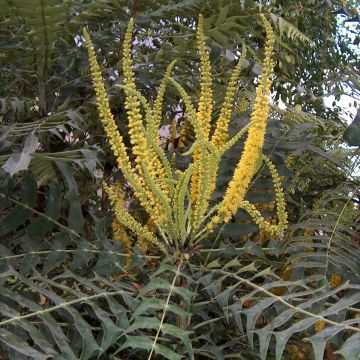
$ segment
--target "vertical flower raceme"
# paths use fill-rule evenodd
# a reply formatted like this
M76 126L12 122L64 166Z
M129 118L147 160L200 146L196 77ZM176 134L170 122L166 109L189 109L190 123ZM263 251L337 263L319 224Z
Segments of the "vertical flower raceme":
M148 134L146 133L141 112L141 99L136 89L131 50L133 23L133 19L130 19L125 36L123 48L123 58L124 90L126 95L125 102L125 107L127 111L130 139L132 146L132 152L135 157L136 168L144 181L143 170L144 165L147 169L152 179L166 178L166 172L162 163L154 149L155 146L158 146L158 128L160 124L161 115L164 92L173 67L175 63L170 64L163 81L160 87L158 96L155 102L155 105L147 125ZM151 145L148 140L147 135L152 143ZM156 199L152 200L156 203ZM151 199L151 194L148 194Z
M149 159L149 154L148 152L149 148L145 134L141 112L141 106L140 101L136 93L135 77L133 69L133 64L131 51L133 24L133 19L130 19L125 36L123 48L123 68L125 91L126 96L125 99L125 108L127 112L130 139L132 146L132 152L135 157L136 168L140 175L143 173L142 165L148 165Z
M161 122L164 98L166 87L169 82L170 76L176 62L175 59L168 67L159 88L157 96L154 105L153 111L153 115L151 119L147 124L146 129L149 137L154 140L154 145L157 146L159 139L159 129ZM167 179L167 174L163 164L156 151L152 148L150 151L149 166L153 170L153 174L155 177L155 179ZM170 187L168 183L163 182L158 185L166 195L169 195Z
M197 222L194 227L195 232L203 220L203 217L208 207L211 196L216 186L216 182L219 165L221 159L220 155L221 153L216 150L224 150L228 137L228 127L231 120L234 99L237 88L238 80L246 55L246 49L243 45L241 57L232 73L227 89L221 109L219 117L216 122L216 126L210 142L208 145L208 151L203 157L207 156L208 161L205 165L206 169L201 171L208 175L203 179L207 184L206 188L202 191L202 194L197 218Z
M192 225L192 233L195 233L197 231L203 220L203 215L207 208L207 201L209 197L209 186L211 183L210 175L211 175L212 164L211 163L214 159L209 151L206 141L202 141L195 150L194 155L194 172L196 172L197 186L197 193L194 205L193 204Z
M252 178L257 169L257 163L260 158L265 136L266 126L270 106L269 105L270 88L272 83L271 79L273 72L273 62L272 58L274 39L274 35L270 24L266 19L265 15L261 14L262 21L263 21L267 36L265 50L265 58L263 64L263 72L260 77L256 92L256 96L254 104L254 108L251 117L252 125L249 130L248 135L241 158L235 170L233 178L230 182L227 189L223 200L218 209L218 216L212 220L208 226L210 230L220 218L220 221L228 222L233 214L235 214L243 202L245 194L250 184Z
M224 145L227 140L228 136L228 128L231 118L233 107L234 98L236 93L238 80L246 55L246 49L244 45L242 49L242 54L235 68L232 73L224 100L219 117L216 123L216 127L213 135L211 139L212 142L216 148L220 148Z
M125 36L123 48L123 67L125 91L125 108L127 112L130 140L132 147L132 152L135 158L136 169L140 175L148 199L153 210L151 215L154 221L160 223L166 227L165 222L172 217L168 214L170 218L166 220L164 205L164 201L167 202L166 196L161 196L163 189L154 182L160 176L165 176L165 170L155 151L151 150L158 145L153 132L148 135L152 143L148 142L141 112L141 101L138 95L137 95L131 50L133 23L133 19L130 19Z
M204 36L204 20L202 15L200 13L196 35L196 39L200 58L200 69L201 73L200 90L197 113L197 121L200 131L196 132L195 133L196 140L201 144L195 150L193 155L194 169L191 181L191 194L194 214L192 218L193 224L193 231L196 231L202 219L202 211L205 201L204 197L207 192L208 181L206 181L207 173L206 171L208 154L205 144L208 140L210 131L213 106L212 77L211 65L208 52L206 48L206 44Z
M137 176L136 176L132 167L121 135L118 129L110 109L109 102L102 78L101 71L96 59L96 55L89 36L88 32L84 30L85 43L88 51L91 75L92 75L93 82L96 95L98 109L100 118L104 126L106 134L112 150L117 160L119 166L122 170L126 179L127 179L136 192L141 189L140 183ZM142 197L142 194L138 192L138 196Z
M276 234L278 235L283 232L286 228L288 223L286 208L285 195L281 184L281 180L279 175L274 164L273 164L268 157L262 156L271 174L274 186L278 221Z
M212 73L208 50L206 48L206 43L204 37L204 22L203 17L200 13L196 37L200 59L201 71L200 92L197 115L198 121L201 125L203 130L203 134L206 140L209 136L213 105L212 78Z
M149 131L152 136L157 138L158 136L158 131L160 126L162 115L163 102L167 84L169 83L169 81L171 74L176 62L176 60L175 60L170 63L170 64L167 69L162 81L158 90L157 96L154 105L154 115L153 120L148 126Z

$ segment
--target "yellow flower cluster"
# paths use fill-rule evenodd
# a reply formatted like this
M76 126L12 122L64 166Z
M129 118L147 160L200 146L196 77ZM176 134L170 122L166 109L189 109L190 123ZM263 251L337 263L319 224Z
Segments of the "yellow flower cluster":
M163 103L166 87L169 81L171 74L177 60L174 60L168 67L164 77L160 85L156 99L154 105L153 115L147 125L147 129L148 135L154 141L158 141L158 130L161 124ZM149 168L153 170L152 174L155 179L163 179L167 178L167 174L163 164L157 155L154 149L151 149L149 159ZM170 188L167 183L163 182L159 184L160 189L168 196L170 191Z
M331 276L330 280L330 284L331 288L335 288L339 286L342 282L342 280L343 280L341 276L335 273L332 273Z
M278 229L279 234L283 232L287 226L287 217L285 197L284 192L281 185L281 179L273 163L267 157L263 156L263 159L268 167L269 170L272 177L273 182L275 191L275 196L277 211L277 215L279 220Z
M200 13L196 37L197 39L198 49L200 56L201 71L200 94L197 113L198 121L202 128L204 138L207 139L209 135L211 123L213 104L212 81L212 74L208 51L206 49L206 42L205 42L203 29L204 23L203 17Z
M201 145L208 140L210 130L213 104L212 81L212 75L211 66L204 36L203 27L204 23L202 15L200 13L196 37L200 59L201 70L200 93L197 114L196 114L199 131L195 132L196 140L201 142ZM199 146L194 153L194 170L191 181L191 196L194 210L193 227L197 227L201 221L200 218L201 209L203 201L199 199L205 191L206 181L204 178L206 171L206 160L207 154L204 146Z
M89 36L88 32L84 30L85 43L88 50L90 66L93 81L97 99L97 104L100 117L104 125L107 136L112 149L117 159L119 167L133 189L136 196L144 207L153 218L157 222L162 226L167 214L169 201L166 197L171 186L164 182L159 184L154 183L160 178L165 179L169 173L171 174L170 166L166 164L167 160L165 156L155 140L148 137L144 128L141 110L141 105L147 110L150 110L146 101L137 91L134 81L134 74L132 69L131 46L131 33L133 25L133 21L131 20L125 37L124 46L123 68L124 72L124 88L126 97L125 106L128 116L130 141L132 145L132 152L135 158L135 167L133 168L128 157L124 143L111 112L100 69L96 59L96 55ZM149 119L153 119L152 114L147 114Z
M271 237L276 237L283 233L287 225L287 216L285 199L283 190L282 190L280 177L273 163L266 157L262 155L262 158L268 167L273 181L275 191L276 207L278 220L278 224L271 218L268 220L263 217L258 209L252 204L248 201L243 199L241 203L239 204L239 208L245 210L251 217L255 223L259 226L260 232L265 234ZM273 204L269 206L273 209ZM216 221L220 221L217 218Z
M122 137L118 131L115 121L111 112L107 94L103 83L100 68L97 62L95 51L92 45L88 32L84 29L84 37L89 57L90 69L92 77L97 100L97 105L100 118L105 128L111 148L118 162L119 166L127 176L129 181L133 180L136 184L137 181L130 163Z
M291 154L287 156L285 163L288 168L291 168L292 164L293 165L295 158L293 154Z
M178 139L178 146L176 146L180 149L184 148L186 146L188 135L190 131L190 122L186 121L181 128L180 131Z
M165 171L157 157L156 153L152 151L144 130L143 119L141 113L141 106L139 97L136 92L135 77L133 69L133 64L131 50L133 23L133 19L130 19L127 31L124 40L123 63L124 83L125 87L124 90L126 95L125 102L125 108L127 112L130 140L132 147L132 152L135 157L135 162L138 173L142 175L141 179L144 184L148 185L145 179L143 166L147 167L150 177L156 179L160 173L163 177L165 175ZM158 200L149 189L145 186L148 199L157 212L156 217L160 217L161 209L157 206Z
M325 329L325 322L324 320L320 320L316 322L314 327L316 332L320 332Z
M125 108L127 112L130 140L132 147L132 151L135 156L135 161L137 169L140 174L143 174L142 164L148 164L148 148L149 148L143 127L143 121L141 113L141 107L140 102L136 94L135 78L133 70L133 65L131 51L133 24L133 19L130 19L127 32L126 32L124 41L123 62L124 81L126 98L125 99Z
M143 237L149 242L161 248L163 247L159 242L157 238L148 230L148 228L142 225L138 222L126 211L124 209L120 201L117 193L114 189L109 187L106 184L104 187L110 200L115 212L116 217L119 222L123 224L132 231L139 237Z
M271 236L278 236L282 231L281 232L281 227L277 225L275 225L263 218L259 210L257 210L255 206L249 202L245 200L243 200L239 207L239 208L243 209L248 212L251 217L257 225L258 225L260 229Z
M310 355L307 349L307 347L298 345L291 344L286 346L288 354L286 358L289 360L305 360L310 358Z
M215 129L210 141L209 140L210 127L212 115L212 106L211 69L209 57L206 47L203 30L203 17L200 15L197 33L197 42L200 56L201 70L201 90L196 120L199 130L195 129L196 140L200 143L194 152L194 170L191 181L191 197L193 205L192 230L195 232L203 222L205 213L208 207L210 198L216 186L216 180L219 163L225 146L228 135L228 125L231 119L233 104L237 86L238 78L246 56L245 46L243 46L242 54L231 76L218 120L217 120Z
M284 196L281 186L281 181L273 164L261 155L269 109L269 98L273 65L272 56L274 37L271 27L264 15L261 15L267 35L263 73L260 77L250 124L243 128L232 138L228 141L228 129L231 118L237 90L238 79L246 55L245 46L237 65L232 73L220 113L212 133L211 124L213 113L213 99L211 66L204 36L203 26L204 20L200 14L196 37L200 57L201 71L200 93L197 111L183 87L170 76L176 62L170 64L160 85L155 102L151 106L136 88L131 48L133 23L131 18L124 40L123 64L124 84L118 86L125 91L125 108L127 113L129 133L134 164L131 163L121 135L112 116L96 55L88 33L84 31L85 40L89 55L90 67L97 99L99 114L112 149L125 178L149 216L149 221L156 226L156 231L149 230L149 226L143 225L124 209L123 203L116 187L104 186L115 213L117 222L113 223L114 235L118 238L126 233L122 233L123 225L138 237L138 246L145 251L149 242L166 253L187 249L197 244L208 231L213 231L216 225L228 221L239 208L246 210L261 229L275 237L284 231L287 223ZM194 127L195 141L190 150L182 155L193 157L193 163L183 171L175 171L171 166L163 149L159 144L158 129L161 123L165 92L168 84L172 85L180 95L187 112L187 123ZM243 198L262 159L266 162L272 176L276 197L278 224L272 224L262 218L258 209ZM212 209L209 209L210 198L215 188L217 173L222 155L234 145L248 131L248 136L244 147L244 151L226 191L223 201Z
M92 45L88 32L84 30L85 43L88 50L90 67L92 77L97 100L97 105L100 118L103 124L112 150L117 160L119 166L122 170L126 179L127 179L133 188L136 195L142 203L146 206L148 210L152 210L157 220L160 218L160 212L158 208L154 209L149 206L159 203L154 198L152 193L144 188L140 177L135 172L131 165L122 136L119 132L113 116L111 112L109 102L101 74L100 68L97 62L95 51ZM138 102L134 97L133 92L129 92L131 95L127 102L126 108L130 109L130 105L134 107L134 111L129 111L132 125L132 129L136 128L141 130L140 134L135 134L132 139L133 151L143 154L147 147L142 130L141 117L138 106ZM127 71L127 75L128 81L131 81L131 72ZM124 63L124 67L128 68L129 62L127 58ZM138 169L140 169L140 161L138 157L137 161ZM131 29L132 22L128 25ZM126 40L130 44L130 40ZM134 86L130 88L134 90ZM129 133L134 132L130 130ZM150 194L150 199L148 200Z
M232 73L227 90L221 110L219 118L216 123L216 127L213 135L211 140L215 147L219 149L225 144L228 138L228 127L231 120L232 111L233 107L233 103L237 88L238 79L243 65L245 60L246 54L246 49L244 45L242 49L242 54L235 68Z
M274 39L274 35L270 24L262 13L261 16L267 35L265 50L265 58L263 64L263 72L260 77L258 86L256 90L256 96L254 104L254 108L251 117L251 123L253 123L249 130L248 135L241 158L235 170L233 178L230 182L218 211L219 217L215 218L209 225L210 230L218 221L220 216L220 221L228 222L233 214L239 209L240 205L244 205L244 197L249 186L252 178L257 169L257 162L261 157L261 153L264 142L267 120L270 108L269 103L270 89L272 81L271 79L274 65L272 58Z
M232 73L227 89L221 109L219 117L217 120L215 130L211 137L211 140L208 149L200 148L203 152L200 156L202 160L200 163L200 169L202 176L194 177L194 181L198 181L200 186L197 189L199 194L193 197L193 202L197 204L194 211L194 221L193 225L195 232L203 220L203 216L207 209L211 195L215 189L218 169L221 157L220 155L226 151L226 145L228 137L228 127L231 120L234 98L236 93L238 80L246 55L246 49L244 45L242 49L242 54L235 68ZM202 180L205 184L205 186L201 186Z

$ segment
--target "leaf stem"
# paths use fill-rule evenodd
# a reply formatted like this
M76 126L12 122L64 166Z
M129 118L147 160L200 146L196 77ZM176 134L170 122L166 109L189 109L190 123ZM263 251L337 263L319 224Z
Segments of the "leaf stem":
M170 289L165 305L161 319L159 328L154 339L150 353L148 357L148 360L150 360L153 354L156 344L157 341L164 322L165 317L172 293L173 290L175 286L175 283L180 272L180 268L181 268L183 262L181 256L178 267L171 285Z

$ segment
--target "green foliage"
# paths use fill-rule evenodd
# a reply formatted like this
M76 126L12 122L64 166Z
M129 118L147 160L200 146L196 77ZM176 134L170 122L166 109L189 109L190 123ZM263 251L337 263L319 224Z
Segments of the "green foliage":
M360 124L359 126L360 118L360 111L358 110L357 114L353 121L349 126L344 133L344 138L348 143L349 145L354 146L359 146L360 144Z
M145 359L149 358L220 359L292 359L298 349L306 349L306 359L341 358L359 360L359 207L358 150L349 149L343 141L345 126L338 107L327 109L321 99L331 92L337 99L343 91L358 97L358 60L351 44L359 42L356 24L352 40L339 30L342 21L359 21L354 1L269 1L262 9L272 14L276 35L276 74L273 94L289 106L285 111L273 105L264 153L276 164L285 188L291 227L282 240L264 237L244 213L239 212L215 239L210 238L187 259L176 253L172 258L160 259L150 246L144 254L137 238L129 237L133 247L130 255L110 230L112 217L99 180L124 181L114 167L115 163L98 123L81 35L85 25L91 33L107 84L112 110L121 130L125 135L123 99L117 86L123 82L117 70L121 62L121 45L129 15L135 17L137 45L136 76L142 95L152 99L167 64L177 57L176 79L195 99L198 89L198 73L194 29L199 12L204 15L205 31L215 73L215 110L220 108L233 59L244 42L249 49L236 102L239 112L233 116L232 135L247 123L248 107L240 110L242 99L251 104L254 97L254 75L258 75L264 35L256 18L259 11L258 1L114 1L7 0L0 2L0 167L0 357L6 359ZM273 216L270 174L261 167L247 196L268 217ZM170 125L174 119L182 130L187 117L178 106L178 93L169 86L161 125ZM214 201L223 194L243 145L241 140L225 155ZM179 155L193 146L193 133L187 131L185 149L178 148L181 133L162 140L164 152L180 166L187 160ZM127 190L125 198L139 222L146 224L147 218ZM356 146L356 121L345 133L345 139Z
M322 359L324 350L329 342L340 347L339 352L347 359L356 359L360 355L357 346L359 314L359 251L355 238L356 232L349 227L357 216L350 199L346 199L347 188L342 189L345 199L329 195L319 207L321 209L338 204L341 210L317 211L308 214L292 230L295 234L284 244L272 240L263 246L250 241L239 247L236 241L210 242L187 262L178 255L159 263L156 256L146 256L134 252L131 268L125 271L127 254L123 252L121 246L106 238L104 225L93 213L94 233L83 236L88 221L79 227L80 216L66 210L69 206L80 207L74 197L78 190L71 187L72 171L62 171L68 178L65 193L72 196L71 201L58 201L60 188L56 183L46 189L41 212L34 208L39 201L34 177L28 172L23 175L22 184L12 180L3 185L1 196L1 235L3 240L1 248L1 299L4 319L0 322L2 343L8 350L11 358L16 358L20 353L31 359L45 358L49 355L69 359L117 356L129 358L144 358L152 351L169 359L208 357L216 356L220 359L241 353L244 358L256 358L257 351L264 360L271 351L280 359L290 339L306 337L313 347L316 359ZM321 332L314 331L314 324L323 320L326 326ZM291 269L291 276L286 280L282 274L284 268ZM333 285L332 276L336 272L342 283ZM147 265L140 271L146 259Z

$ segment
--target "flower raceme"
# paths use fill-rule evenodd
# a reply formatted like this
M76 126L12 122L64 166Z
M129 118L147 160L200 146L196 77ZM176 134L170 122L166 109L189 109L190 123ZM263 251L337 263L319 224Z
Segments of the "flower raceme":
M273 73L273 63L272 56L274 40L274 35L271 27L263 14L261 15L267 35L265 50L265 59L263 65L263 72L260 77L256 92L256 96L250 122L254 125L250 127L247 139L245 143L243 152L239 162L235 170L233 178L230 182L226 191L224 198L219 207L218 212L221 221L228 222L233 214L240 208L243 203L246 192L256 170L257 162L261 157L262 148L264 143L267 120L270 108L269 101L271 82L271 77ZM208 228L212 228L212 223L209 223ZM220 219L215 218L216 223Z
M122 224L138 238L153 244L165 253L190 250L207 234L213 232L218 225L229 221L238 209L246 210L260 228L275 237L285 230L287 219L284 197L279 177L273 164L262 153L269 110L269 97L274 64L272 58L274 39L272 28L264 15L260 14L267 36L263 66L263 72L260 77L250 123L229 140L228 130L238 87L239 77L246 54L246 49L243 45L242 54L231 76L220 114L211 132L211 123L213 116L213 99L211 67L203 31L203 19L200 14L196 38L200 57L201 73L200 91L197 110L185 90L171 75L175 65L175 61L169 65L153 105L149 104L136 88L131 51L133 23L131 18L124 40L123 61L124 84L119 86L125 92L125 107L127 115L131 148L127 150L110 109L109 102L96 56L88 32L84 30L85 44L88 50L90 69L96 95L99 115L112 150L116 158L119 167L137 199L146 211L156 230L151 231L134 218L124 207L122 198L118 196L118 185L104 186L114 210L117 222ZM161 123L164 98L167 86L173 86L178 93L186 109L187 121L194 128L195 140L191 148L182 156L192 156L192 162L185 171L178 170L170 163L164 150L159 144L159 127ZM278 225L267 223L256 207L243 198L261 161L265 161L272 175L277 204ZM214 207L210 208L210 199L215 188L218 169L223 154L233 146L247 131L248 133L243 152L222 201ZM129 152L134 160L130 162Z

